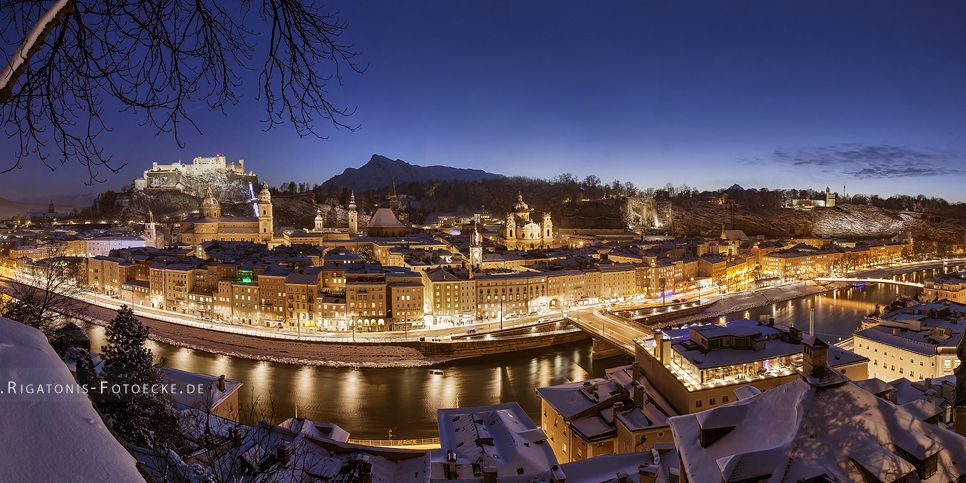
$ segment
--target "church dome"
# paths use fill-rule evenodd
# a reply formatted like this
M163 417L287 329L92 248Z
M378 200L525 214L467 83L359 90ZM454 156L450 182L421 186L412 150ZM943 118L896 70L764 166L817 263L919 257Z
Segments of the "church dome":
M529 211L529 206L524 202L522 197L522 193L518 193L518 198L517 202L513 206L514 210L519 213L521 212L525 212Z
M201 203L201 212L203 217L210 218L220 218L220 205L218 201L214 196L210 187L206 189L206 193Z

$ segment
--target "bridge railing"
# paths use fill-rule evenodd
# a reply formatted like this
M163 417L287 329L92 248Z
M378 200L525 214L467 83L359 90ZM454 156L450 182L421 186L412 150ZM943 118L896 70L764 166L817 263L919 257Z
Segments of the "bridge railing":
M436 437L432 438L404 439L349 439L348 443L360 445L382 447L422 446L439 445L440 443L440 438Z

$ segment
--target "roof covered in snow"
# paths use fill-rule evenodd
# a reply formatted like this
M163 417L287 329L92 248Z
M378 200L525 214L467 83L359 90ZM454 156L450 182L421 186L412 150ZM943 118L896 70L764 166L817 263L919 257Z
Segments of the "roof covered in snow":
M253 427L238 426L244 433L238 446L222 453L213 463L214 476L239 482L260 481L289 482L316 481L351 482L361 481L365 475L370 475L372 482L428 482L428 452L366 446L313 436L304 431L297 431L262 422ZM203 456L199 461L207 460Z
M531 474L545 471L558 463L542 429L536 426L523 409L516 402L487 406L438 410L437 415L440 440L441 465L434 464L433 475L444 470L447 454L451 451L455 454L457 469L460 478L472 478L475 468L494 469L499 477Z
M752 479L770 482L795 482L822 477L832 481L864 481L864 475L870 474L882 481L895 481L904 477L917 482L921 478L915 474L917 461L936 459L937 472L921 481L938 482L955 481L966 473L966 438L932 424L922 422L918 415L876 396L849 382L818 388L801 379L738 401L703 412L671 418L670 423L683 467L691 481L735 481Z
M671 408L645 378L641 377L636 380L633 377L631 366L624 366L606 371L606 378L599 378L578 382L538 388L537 394L562 417L587 441L614 436L617 432L617 421L631 431L637 431L660 427L667 427L668 414L676 414L666 408ZM635 403L634 390L643 392L637 399L641 404Z
M963 318L966 313L966 305L943 301L918 304L892 311L874 319L879 324L856 332L854 336L882 343L894 347L925 355L934 355L940 350L953 351L966 334L966 322Z
M188 407L202 410L213 409L219 406L240 388L242 384L240 381L224 379L224 389L219 388L219 376L191 372L173 368L160 368L161 377L166 382L177 386L178 390L173 392L172 397L176 403Z
M0 413L3 419L0 434L0 479L7 481L144 481L135 467L135 460L111 434L85 394L80 391L67 368L47 342L47 338L39 331L9 319L0 318L0 378L4 385L4 392L0 397ZM8 389L11 382L21 389L12 393ZM52 391L56 386L65 389L58 393Z
M699 369L708 369L780 358L797 356L802 350L802 343L790 337L785 328L772 326L756 321L744 319L729 321L725 325L711 324L692 326L687 330L668 330L663 332L672 339L672 349ZM839 367L860 362L867 359L862 356L834 347L829 347L829 362L832 367ZM698 343L696 336L712 339L719 338L747 338L758 343L745 346L724 343L710 348Z

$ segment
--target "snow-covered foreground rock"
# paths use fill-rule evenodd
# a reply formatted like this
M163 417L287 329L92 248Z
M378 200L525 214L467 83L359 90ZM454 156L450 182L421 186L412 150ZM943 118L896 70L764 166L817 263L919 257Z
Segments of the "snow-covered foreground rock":
M104 481L127 482L144 481L135 467L135 460L112 435L94 409L86 394L80 391L68 369L50 346L42 332L9 319L0 318L0 449L0 480L13 482L44 481Z

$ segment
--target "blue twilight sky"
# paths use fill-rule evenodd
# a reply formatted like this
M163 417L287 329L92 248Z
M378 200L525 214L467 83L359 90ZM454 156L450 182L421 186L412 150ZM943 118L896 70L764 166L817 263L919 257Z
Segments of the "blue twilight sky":
M223 115L198 106L197 117L204 134L186 133L184 150L168 135L157 136L126 113L111 116L114 132L104 137L103 146L130 166L93 190L119 187L150 165L219 152L241 159L273 185L290 179L318 183L348 167L360 166L375 152L414 163L480 168L502 174L548 177L564 172L631 181L642 187L684 183L708 190L737 183L745 187L847 187L847 193L924 194L966 201L961 189L966 173L966 11L964 2L808 1L591 1L381 1L327 3L350 22L346 38L357 46L368 69L363 75L349 75L333 95L339 104L357 108L358 132L330 131L330 139L299 138L288 125L264 133L255 73L241 89L242 102ZM5 197L17 198L48 192L85 193L79 167L67 166L52 174L37 165L2 176ZM13 144L4 137L1 148L10 154Z

